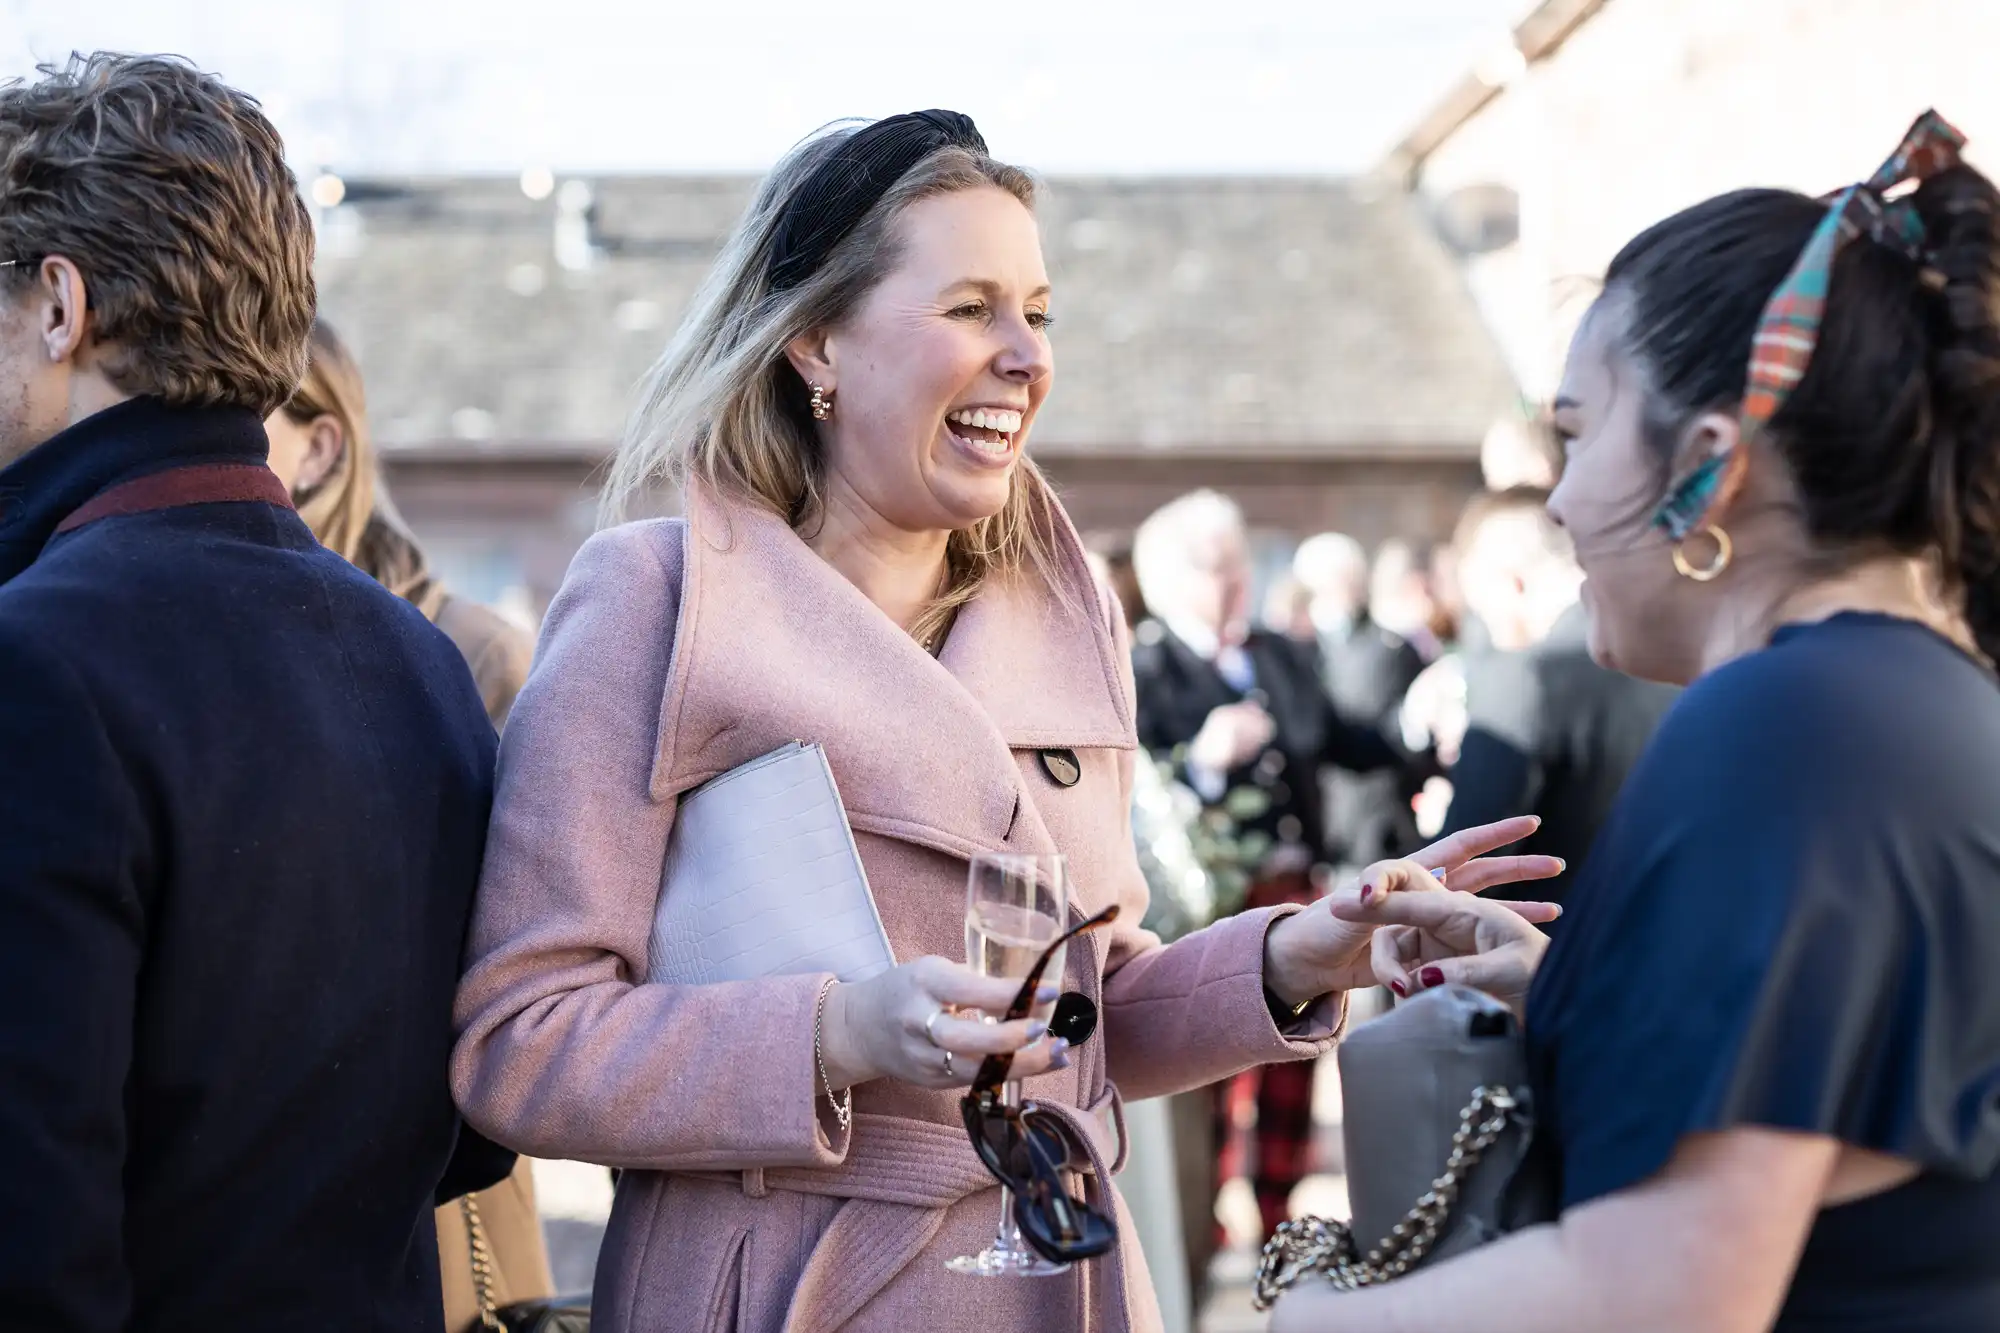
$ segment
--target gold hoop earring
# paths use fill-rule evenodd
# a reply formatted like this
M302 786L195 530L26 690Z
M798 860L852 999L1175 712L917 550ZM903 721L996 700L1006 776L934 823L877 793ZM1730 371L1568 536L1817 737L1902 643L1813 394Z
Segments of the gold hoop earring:
M1712 536L1717 546L1716 554L1706 566L1696 567L1687 558L1684 552L1687 538L1675 545L1672 551L1672 558L1675 569L1681 576L1700 583L1710 582L1720 576L1729 566L1733 557L1733 543L1724 529L1714 524L1705 524L1689 537L1705 532Z
M830 419L833 413L833 395L817 384L812 384L811 389L810 409L814 420L824 421Z

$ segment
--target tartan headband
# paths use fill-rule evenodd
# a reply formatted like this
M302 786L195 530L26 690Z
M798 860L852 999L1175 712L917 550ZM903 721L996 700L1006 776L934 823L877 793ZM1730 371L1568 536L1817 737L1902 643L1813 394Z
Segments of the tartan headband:
M1708 514L1732 498L1742 478L1744 456L1741 445L1767 425L1806 374L1823 322L1833 263L1845 243L1860 236L1890 247L1920 263L1924 261L1924 225L1906 194L1890 199L1890 193L1907 184L1918 183L1959 164L1966 137L1931 109L1915 121L1894 154L1868 179L1830 196L1828 211L1789 272L1768 301L1754 335L1737 448L1705 459L1672 486L1654 514L1653 523L1677 543L1702 526Z

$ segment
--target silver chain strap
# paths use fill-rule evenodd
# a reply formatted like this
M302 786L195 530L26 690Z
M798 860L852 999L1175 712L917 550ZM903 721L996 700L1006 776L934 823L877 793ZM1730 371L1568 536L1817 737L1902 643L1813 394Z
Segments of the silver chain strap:
M467 1229L471 1273L480 1326L494 1333L505 1333L505 1327L500 1320L494 1290L494 1258L477 1204L470 1194L460 1198L460 1207Z
M1255 1282L1254 1305L1266 1311L1286 1289L1308 1275L1324 1276L1337 1290L1348 1291L1388 1281L1406 1273L1428 1254L1448 1220L1465 1178L1512 1121L1518 1102L1509 1088L1481 1085L1462 1111L1445 1169L1399 1223L1363 1258L1348 1223L1313 1217L1284 1221L1264 1247Z

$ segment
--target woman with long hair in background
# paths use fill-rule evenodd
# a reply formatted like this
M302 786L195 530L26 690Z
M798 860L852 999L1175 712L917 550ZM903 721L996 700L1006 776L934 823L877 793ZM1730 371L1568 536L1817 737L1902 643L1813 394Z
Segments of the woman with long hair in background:
M300 513L320 541L420 610L451 638L466 660L495 727L503 726L527 673L534 646L528 633L478 603L452 595L430 571L422 551L384 488L368 422L359 365L329 323L317 319L312 326L308 374L291 399L267 419L271 466L290 491ZM538 1214L530 1160L522 1158L508 1181L440 1208L436 1215L447 1333L460 1333L481 1323L481 1296L474 1275L473 1234L479 1232L491 1254L488 1293L496 1306L553 1294L553 1281Z

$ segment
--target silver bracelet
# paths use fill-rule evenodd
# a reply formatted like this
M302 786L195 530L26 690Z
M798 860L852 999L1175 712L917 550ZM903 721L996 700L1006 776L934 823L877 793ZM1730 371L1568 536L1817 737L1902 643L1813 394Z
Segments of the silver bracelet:
M825 982L819 994L815 1014L814 1043L814 1055L820 1079L825 1086L828 1099L833 1109L840 1129L844 1132L850 1128L852 1111L852 1091L851 1087L836 1095L825 1067L823 1053L823 1019L827 998L838 983L836 979Z

